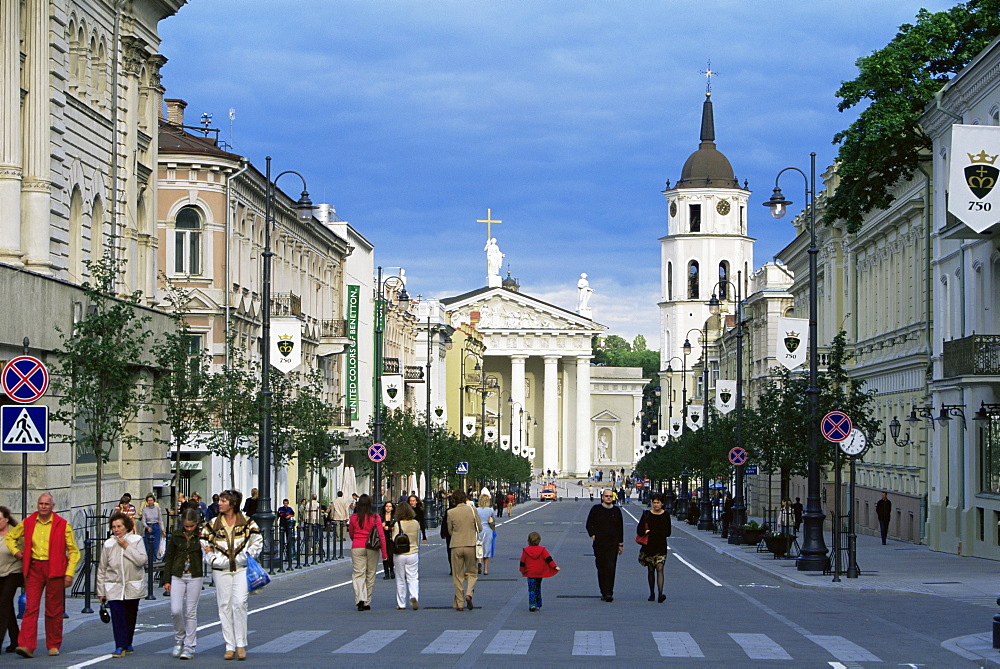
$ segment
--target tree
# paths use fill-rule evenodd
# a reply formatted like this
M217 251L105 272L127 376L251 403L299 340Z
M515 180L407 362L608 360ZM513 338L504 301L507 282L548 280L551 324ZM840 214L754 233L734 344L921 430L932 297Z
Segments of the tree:
M641 334L638 334L634 339L632 345L632 350L636 352L647 351L647 345L645 337Z
M969 62L1000 33L1000 0L970 0L945 11L932 12L922 9L917 13L915 24L905 24L886 46L856 61L859 71L858 77L841 85L836 94L841 100L837 110L846 111L869 99L870 104L847 129L836 134L833 142L840 145L837 171L839 182L824 211L823 220L827 225L843 219L849 232L857 232L866 212L887 207L894 200L890 190L897 182L910 176L933 144L918 122L926 106L949 78Z
M313 369L305 378L305 383L300 386L294 401L291 414L294 427L294 437L293 446L306 470L313 475L336 465L337 460L334 456L336 446L347 441L342 433L331 433L330 430L335 421L336 409L323 399L323 384L322 375L318 369Z
M235 338L231 336L227 344L229 359L218 372L211 375L205 391L211 427L206 440L206 446L210 452L229 462L231 486L235 487L235 459L240 456L251 457L256 454L260 415L258 369L246 361L243 351L234 345Z
M130 449L143 441L141 432L133 429L135 419L149 406L149 382L144 379L148 356L145 343L153 337L148 325L152 318L139 310L141 290L119 297L115 296L115 288L124 272L125 261L106 252L98 261L86 261L92 280L81 285L87 300L85 316L75 324L71 333L59 331L62 344L56 351L58 357L52 382L60 408L53 412L53 418L65 425L67 432L64 440L74 445L78 453L94 456L96 464L95 495L95 514L101 514L103 470L116 443Z

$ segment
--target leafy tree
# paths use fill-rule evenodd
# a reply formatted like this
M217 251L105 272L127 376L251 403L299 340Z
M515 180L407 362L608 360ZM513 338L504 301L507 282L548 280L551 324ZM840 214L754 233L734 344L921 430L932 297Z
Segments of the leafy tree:
M81 286L88 302L84 318L76 323L69 334L59 330L61 342L52 382L60 408L53 412L53 418L67 426L66 440L80 453L92 454L96 460L95 512L99 514L102 506L102 485L104 468L116 443L129 448L142 442L141 432L133 431L135 418L149 406L149 388L141 369L149 359L145 344L153 336L148 326L152 318L139 310L141 291L118 297L115 288L124 272L125 261L106 252L98 261L87 261L92 279Z
M212 374L206 386L205 396L211 426L206 443L207 450L229 462L231 486L235 486L235 461L238 456L255 456L258 448L257 441L260 417L259 390L259 370L257 365L248 362L243 351L234 345L234 337L230 337L227 345L230 360L222 366L219 372Z
M343 433L331 433L330 429L335 423L336 409L323 399L323 385L322 376L318 369L313 369L305 378L305 382L300 386L293 404L292 419L295 427L294 434L294 449L308 472L315 474L336 465L337 460L334 456L336 444L346 441Z
M633 341L632 348L633 351L638 352L647 351L647 345L645 337L641 334L637 334Z
M971 0L944 11L932 13L922 8L917 14L915 24L905 24L886 46L856 61L859 71L858 77L841 85L836 94L841 100L837 108L843 112L867 100L871 102L847 129L836 134L833 141L841 145L838 155L839 183L835 192L827 201L823 222L830 224L840 219L846 222L848 231L855 232L860 228L864 214L874 209L885 209L893 200L891 186L912 174L924 154L931 149L932 142L919 125L919 119L926 106L949 78L968 63L1000 33L1000 0Z
M631 347L627 340L618 335L608 335L603 342L603 349L608 351L613 350L631 350Z

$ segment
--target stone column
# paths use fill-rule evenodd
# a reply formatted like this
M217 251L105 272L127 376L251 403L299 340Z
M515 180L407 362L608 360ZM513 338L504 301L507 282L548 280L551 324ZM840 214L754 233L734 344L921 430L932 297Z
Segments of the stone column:
M527 428L526 424L521 422L527 420L528 411L525 407L525 365L528 355L511 355L511 385L510 394L512 401L510 408L513 413L513 432L510 436L512 450L515 446L520 447L523 442L523 430ZM524 408L524 416L519 413L520 408Z
M559 470L558 452L559 428L558 393L558 363L561 356L555 355L546 355L544 359L543 400L543 429L541 470L552 469Z
M24 252L26 265L34 271L46 274L50 273L50 194L51 114L49 102L49 85L48 0L29 0L26 5L25 40L27 79L27 96L25 101L26 127L21 130L24 141L24 175L21 185L21 206L25 223L21 228L21 247Z
M574 450L575 454L575 475L582 478L591 467L593 456L591 450L592 441L591 416L591 400L590 355L576 357L576 429Z
M0 262L16 265L21 265L20 220L20 208L22 168L20 109L20 19L19 14L20 2L5 2L0 5Z

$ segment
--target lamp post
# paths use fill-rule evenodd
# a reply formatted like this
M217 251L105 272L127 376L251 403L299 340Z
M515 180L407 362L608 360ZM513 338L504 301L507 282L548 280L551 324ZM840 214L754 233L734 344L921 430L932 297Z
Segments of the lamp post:
M735 441L736 447L741 448L743 443L742 420L743 394L742 380L743 372L743 317L742 310L743 306L741 288L741 273L738 273L738 282L733 286L736 299L737 337L736 390L736 426ZM741 545L746 510L744 487L745 463L736 467L735 501L729 528L729 544ZM717 316L720 311L720 302L714 292L709 302L710 312ZM717 286L721 284L731 284L728 280L718 282ZM719 293L724 295L723 291Z
M480 364L478 356L472 351L467 348L463 348L463 355L461 363L460 403L460 445L464 456L465 431L464 422L465 424L464 406L465 394L467 389L466 380L466 369L465 364L467 359L472 358L476 360L476 364L472 371L480 372L480 384L482 381L482 367Z
M383 269L380 265L377 269L377 288L376 292L375 339L376 358L375 363L373 442L378 444L382 443L383 418L382 413L382 376L384 372L384 323L386 316L385 299L385 288L398 289L396 300L400 309L405 310L409 307L409 297L405 289L405 284L402 278L398 276L391 276L383 278ZM382 467L381 462L374 462L373 500L382 501Z
M294 207L300 220L311 220L313 206L308 194L305 178L297 172L289 170L278 174L272 181L271 174L271 156L266 156L266 178L264 244L262 271L261 382L260 400L261 412L259 440L258 478L259 500L254 518L261 530L265 542L264 553L270 566L272 553L270 547L275 516L271 507L272 428L271 419L271 409L273 394L270 385L270 358L271 348L270 329L271 307L271 277L273 253L271 249L271 229L275 225L276 185L278 179L287 174L294 174L302 180L303 188L300 198Z
M686 333L684 342L682 346L683 358L683 367L686 371L686 364L687 356L691 354L693 348L689 340L689 336L692 331L701 335L701 329L693 328ZM689 431L687 420L689 408L686 396L687 392L686 381L682 390L683 413L682 432L682 436ZM689 478L685 468L682 472L682 486L685 505L690 498L688 487L688 482ZM705 354L705 341L703 338L702 343L702 357L704 360ZM705 408L703 404L703 418L705 413ZM707 386L707 379L704 385ZM703 387L703 395L705 391Z
M431 373L434 348L434 336L442 335L441 342L444 346L446 351L451 350L453 343L449 333L449 326L432 326L430 312L428 312L427 321L426 397L426 435L427 439L426 448L425 493L424 505L426 513L427 526L436 527L436 516L434 506L434 499L431 482L432 474L432 430Z
M829 560L823 534L824 515L820 498L819 429L818 402L820 390L818 386L817 275L816 217L815 204L816 152L810 154L810 175L795 167L786 167L778 173L771 199L763 205L770 207L773 218L782 218L791 202L785 199L778 184L781 175L787 171L794 171L802 175L805 182L805 203L809 209L808 215L810 242L808 249L809 285L809 384L807 391L809 415L808 422L809 453L807 483L807 503L803 513L804 539L796 565L799 571L822 571L827 568Z
M703 530L711 530L714 526L712 515L712 504L709 494L709 481L708 470L709 460L707 456L709 435L707 431L710 420L710 415L708 398L709 392L708 334L708 318L704 323L702 344L703 387L702 392L703 402L702 406L703 420L702 427L705 445L705 455L702 476L702 493L699 499L699 521L696 529Z

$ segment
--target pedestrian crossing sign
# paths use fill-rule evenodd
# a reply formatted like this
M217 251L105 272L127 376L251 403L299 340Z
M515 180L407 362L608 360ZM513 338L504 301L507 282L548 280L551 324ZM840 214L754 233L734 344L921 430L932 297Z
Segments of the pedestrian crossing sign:
M43 453L48 451L48 407L43 405L5 405L0 408L0 434L2 438L0 445L0 452L9 453Z

